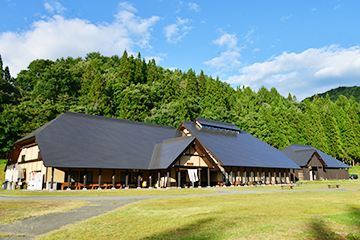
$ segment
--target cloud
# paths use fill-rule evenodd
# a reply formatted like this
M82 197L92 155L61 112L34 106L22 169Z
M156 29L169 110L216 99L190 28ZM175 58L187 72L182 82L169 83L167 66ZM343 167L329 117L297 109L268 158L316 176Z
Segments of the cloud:
M237 45L238 39L236 38L236 34L223 34L221 37L213 41L213 43L219 45L221 47L225 45L226 47L231 48L235 48Z
M281 19L281 21L285 21L288 20L293 16L291 15L287 16L283 16Z
M227 71L234 68L238 68L241 66L241 62L238 60L241 56L241 55L238 51L234 51L228 50L230 51L221 52L220 56L204 62L204 64L208 65L213 68L220 69L223 71Z
M177 18L177 22L168 26L164 27L165 35L167 39L168 42L171 43L176 44L183 39L188 32L188 31L192 29L193 28L186 25L192 21L188 19L182 19L178 17Z
M26 68L30 62L36 59L50 59L54 60L61 57L73 56L71 57L85 56L88 52L98 51L105 55L112 55L116 54L121 55L126 48L130 53L134 47L151 48L150 41L152 27L160 18L156 16L144 19L135 15L136 9L129 4L125 3L121 3L112 23L94 24L86 20L77 18L69 19L56 15L42 19L33 23L30 30L25 30L18 32L7 32L0 34L0 51L5 65L9 66L12 75L14 76L21 70Z
M239 70L240 74L229 77L226 81L231 84L250 86L254 90L258 90L262 85L268 88L275 87L285 97L289 92L296 95L299 101L316 93L321 93L340 86L353 86L359 84L360 74L360 46L348 48L342 48L335 45L330 46L318 49L312 48L298 54L285 52L281 55L272 58L262 63L257 63L244 67Z
M199 12L200 10L200 9L199 5L195 3L189 2L188 5L189 9L194 11Z
M45 9L50 13L52 14L55 13L60 14L66 10L66 8L62 6L59 2L55 1L54 1L50 3L49 2L45 2L44 5Z

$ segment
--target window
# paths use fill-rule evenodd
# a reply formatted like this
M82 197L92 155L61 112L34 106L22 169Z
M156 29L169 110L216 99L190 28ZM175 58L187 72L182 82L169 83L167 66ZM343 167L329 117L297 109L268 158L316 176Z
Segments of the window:
M22 155L21 157L21 161L22 163L25 162L25 155Z

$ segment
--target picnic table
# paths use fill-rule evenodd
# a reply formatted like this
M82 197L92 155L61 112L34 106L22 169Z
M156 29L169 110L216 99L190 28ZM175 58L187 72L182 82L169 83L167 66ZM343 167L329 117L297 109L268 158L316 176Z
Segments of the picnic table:
M338 188L341 186L338 184L330 184L329 183L328 188Z
M281 189L289 188L292 189L294 188L294 185L281 185Z

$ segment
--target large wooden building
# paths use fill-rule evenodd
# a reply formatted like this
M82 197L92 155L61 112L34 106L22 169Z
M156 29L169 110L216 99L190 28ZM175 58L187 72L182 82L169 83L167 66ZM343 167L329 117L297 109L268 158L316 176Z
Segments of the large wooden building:
M185 121L176 129L172 127L76 113L68 112L61 115L15 143L7 167L9 188L13 188L20 183L27 183L30 190L35 180L34 176L42 176L41 181L49 183L56 182L58 187L82 189L94 188L143 187L182 187L191 186L202 187L218 185L271 184L290 182L290 170L301 168L280 151L236 127L234 124L198 118L193 122Z
M349 177L348 168L351 167L347 165L325 153L311 146L307 145L292 144L284 149L283 148L282 152L296 163L302 169L295 169L291 170L292 181L303 180L308 180L312 181L317 180L326 180L331 179L335 180L340 179L348 179Z

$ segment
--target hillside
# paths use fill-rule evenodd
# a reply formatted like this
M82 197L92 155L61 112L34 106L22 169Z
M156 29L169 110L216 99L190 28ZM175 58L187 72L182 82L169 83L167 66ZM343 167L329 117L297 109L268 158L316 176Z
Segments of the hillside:
M26 69L21 71L16 78L12 78L7 67L3 68L0 57L0 123L0 154L9 152L13 143L66 111L70 111L177 127L184 120L192 121L198 117L233 123L242 129L280 150L291 144L300 144L311 145L336 158L348 163L354 164L360 161L360 104L352 98L341 96L334 102L321 97L311 101L307 99L299 103L290 95L286 98L281 96L275 88L267 89L263 87L256 92L248 87L234 88L216 78L207 75L202 71L196 74L192 69L186 71L165 69L157 65L154 59L146 63L139 53L137 57L127 55L126 50L122 57L116 56L107 57L97 53L90 53L84 58L62 58L55 61L39 59L32 61Z
M317 95L324 98L326 97L326 94L329 94L330 99L334 102L342 95L349 99L353 96L357 102L360 102L360 87L354 86L352 87L340 87L333 89L330 90L324 93L318 94ZM312 101L315 95L314 96L307 98L311 101Z

